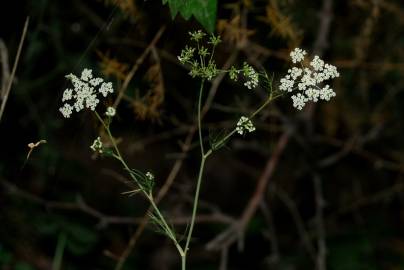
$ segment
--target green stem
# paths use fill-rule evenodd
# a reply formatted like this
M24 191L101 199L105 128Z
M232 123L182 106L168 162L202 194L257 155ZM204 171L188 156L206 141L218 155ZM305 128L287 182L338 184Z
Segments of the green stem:
M201 151L201 156L203 157L205 153L204 150L202 132L201 115L202 100L203 94L204 80L201 81L198 102L198 126L199 140Z
M252 119L260 112L272 101L280 96L280 95L273 97L272 98L272 94L260 107L249 116L249 119ZM217 149L228 141L236 132L236 128L233 129L233 130L218 142L215 144ZM212 154L215 149L211 148L205 153L204 157L206 158Z
M153 208L159 217L162 222L163 222L163 226L165 227L166 232L170 238L171 238L175 245L181 257L185 256L184 255L184 252L180 245L178 243L176 239L175 235L165 220L164 216L163 216L155 203L153 198L152 195L147 196Z
M56 270L60 270L62 267L62 263L64 251L65 250L66 240L67 238L65 233L63 232L61 232L58 237L58 240L56 249L55 254L52 265L52 269Z
M157 214L159 218L163 224L165 230L168 235L173 241L175 245L181 256L183 256L184 252L183 250L178 243L173 232L172 231L170 227L167 223L164 217L161 213L154 201L152 194L147 193L146 191L140 184L136 177L131 171L129 167L123 158L117 145L112 135L108 125L105 124L105 123L98 113L95 110L95 114L105 129L113 146L116 153L117 154L113 154L114 158L118 159L126 170L127 170L129 174L132 178L138 185L140 189L145 196L149 201L151 204L153 209Z
M192 214L189 231L188 231L186 243L184 248L185 256L189 250L189 246L193 231L195 223L196 214L198 206L200 190L202 179L205 164L206 158L204 155L201 159L200 167L197 182L195 194L194 199Z
M202 132L201 113L202 101L203 93L204 81L202 79L199 93L198 104L198 118L197 120L198 124L199 142L201 150L201 159L196 188L194 199L191 219L190 226L187 236L186 243L184 249L184 255L182 258L182 270L186 270L186 256L189 249L190 240L191 240L194 227L195 223L196 214L198 206L200 191L201 184L202 182L202 178L205 166L205 162L207 157L204 150Z
M182 256L181 257L181 270L186 270L186 255Z

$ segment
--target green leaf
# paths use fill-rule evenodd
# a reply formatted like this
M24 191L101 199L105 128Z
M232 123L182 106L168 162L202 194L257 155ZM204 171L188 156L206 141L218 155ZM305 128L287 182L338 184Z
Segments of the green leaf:
M186 5L185 0L163 0L163 4L169 3L168 4L170 8L170 12L173 19L174 19L178 12L180 10Z
M214 32L216 20L217 8L217 0L163 0L163 4L169 3L170 11L173 19L179 12L187 21L193 15L199 23L201 23L204 28L211 33Z

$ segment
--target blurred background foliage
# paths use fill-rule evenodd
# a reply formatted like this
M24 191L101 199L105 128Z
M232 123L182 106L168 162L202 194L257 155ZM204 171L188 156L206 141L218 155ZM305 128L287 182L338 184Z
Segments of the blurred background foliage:
M203 28L221 34L223 41L217 52L218 66L241 65L245 60L256 68L274 75L274 87L290 65L287 53L297 45L339 67L341 77L333 82L337 96L332 102L313 105L301 113L293 109L288 96L276 101L255 122L258 131L248 136L235 138L209 161L202 189L202 201L189 259L190 269L317 269L321 270L404 269L403 144L404 8L400 0L299 1L295 0L246 0L206 1L209 16L202 17L198 8L180 9L182 1L166 0L168 6L157 0L113 0L59 1L39 0L1 3L2 77L2 101L7 67L12 68L26 17L30 17L29 27L12 87L0 125L0 269L179 269L179 262L172 244L149 225L142 231L142 222L149 206L141 197L121 194L132 189L122 169L111 160L94 156L88 147L100 131L96 119L84 113L65 120L58 111L63 90L69 85L63 75L80 72L86 66L114 83L117 89L123 89L113 129L131 166L156 173L157 189L169 188L160 204L180 233L185 230L190 213L199 153L193 136L197 82L188 76L188 70L179 64L176 57L188 41L187 32ZM206 92L215 97L205 118L205 137L213 137L231 128L239 117L257 107L265 95L265 84L252 92L224 77L213 81ZM28 157L28 142L48 141L35 147ZM106 105L117 101L111 98Z

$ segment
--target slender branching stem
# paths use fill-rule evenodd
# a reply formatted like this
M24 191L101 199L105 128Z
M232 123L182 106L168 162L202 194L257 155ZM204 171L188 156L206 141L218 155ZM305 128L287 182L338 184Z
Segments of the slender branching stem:
M197 110L198 108L197 119L199 139L201 157L193 204L192 213L189 229L186 235L186 242L184 248L179 244L177 240L174 232L168 224L155 202L152 193L143 188L136 175L131 170L123 158L114 138L111 133L109 126L109 122L106 123L96 111L95 114L107 133L114 149L113 157L118 160L129 173L131 177L138 185L143 193L150 203L162 228L170 239L173 241L181 257L181 269L186 270L187 255L195 224L196 215L198 207L200 192L206 160L213 152L228 141L236 132L236 127L231 131L218 142L216 143L214 147L205 152L204 143L202 133L202 119L201 112L202 108L203 92L205 79L202 79L200 85ZM281 95L273 96L271 91L270 95L264 103L255 111L251 114L249 118L252 119L268 105L268 104Z
M199 200L200 189L202 180L203 173L205 166L206 157L204 155L201 159L197 182L193 205L192 214L191 220L186 242L184 249L185 254L187 254L194 227L196 214Z
M182 255L184 256L181 256L181 270L186 270L186 255Z
M215 144L215 148L212 148L207 151L204 155L205 158L209 157L215 150L216 149L218 149L228 141L236 132L237 131L235 127L234 129L225 136L219 141L216 143ZM278 95L274 96L271 94L263 104L249 116L249 119L252 119L259 113L269 104L275 99L281 96L282 95Z
M198 206L200 190L201 185L202 181L203 173L205 167L205 163L206 159L205 152L203 144L202 130L201 115L201 107L203 95L204 80L201 81L198 102L198 113L197 117L199 138L199 142L201 150L201 159L195 193L193 206L191 219L190 226L187 236L186 243L184 249L185 257L189 249L189 246L193 231L195 223L196 214ZM183 259L183 263L185 263L186 258Z
M197 119L198 125L199 140L201 151L201 156L203 157L205 155L203 141L202 132L201 113L202 102L203 94L204 80L202 80L201 83L199 92L198 105Z
M174 243L177 249L181 256L183 256L184 252L176 239L175 234L167 223L164 217L161 212L157 206L151 193L147 192L142 186L137 178L133 173L123 158L112 134L109 127L96 111L95 112L96 116L103 126L106 131L115 151L116 152L111 155L119 161L128 172L131 177L137 184L144 195L148 200L162 225L165 232L168 236Z

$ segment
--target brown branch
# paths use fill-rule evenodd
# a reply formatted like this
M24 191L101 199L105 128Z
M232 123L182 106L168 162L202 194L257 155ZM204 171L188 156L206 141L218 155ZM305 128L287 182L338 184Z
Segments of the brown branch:
M347 206L340 206L338 210L334 213L330 215L330 219L335 219L341 215L345 215L352 212L364 207L382 202L387 200L396 194L400 194L404 193L404 183L402 180L388 188L382 190L370 196L361 198Z
M103 213L89 205L85 201L81 196L78 196L75 202L70 202L50 201L21 189L15 185L2 179L0 182L6 189L9 194L15 195L33 203L43 206L47 209L78 211L82 212L98 220L97 228L104 228L110 225L140 225L144 221L144 217L111 216ZM197 215L196 223L214 223L231 224L234 220L234 219L222 213L216 211L210 214ZM185 225L189 223L192 217L186 216L180 217L176 216L174 217L169 217L168 221L173 224Z
M324 214L323 212L325 205L322 188L322 180L319 175L314 175L313 180L315 198L316 212L315 216L317 243L317 248L318 248L316 260L316 270L326 270L327 247L326 244L326 236L324 220Z
M330 30L330 28L333 17L332 9L333 5L333 0L325 0L323 1L323 5L320 15L319 13L320 21L319 26L315 43L314 42L313 53L321 56L324 51L328 46L328 37Z
M311 238L309 234L305 228L303 220L294 202L288 195L286 192L279 188L277 188L276 191L276 195L285 205L289 211L294 221L299 235L301 239L303 245L306 249L311 259L314 261L316 260L316 252L314 247L311 242Z
M139 68L142 63L143 63L145 59L152 50L152 48L154 48L161 37L165 30L165 26L162 26L156 34L153 39L150 43L146 48L140 57L137 59L132 68L127 75L119 91L118 90L118 95L113 105L115 108L117 107L124 96L125 92L127 89L130 82Z
M269 229L267 235L270 241L271 247L271 254L269 258L270 263L275 263L279 262L280 257L279 246L275 228L275 224L273 219L273 215L271 210L264 200L262 200L260 204L260 209L267 223ZM264 235L265 237L265 233L264 231Z
M316 220L317 252L315 261L317 270L326 270L326 250L325 229L323 212L324 206L324 202L321 179L319 176L315 175L313 181L315 198L316 208L315 220ZM323 4L321 12L319 15L319 26L316 40L313 47L313 53L321 57L328 46L328 38L331 27L331 23L333 18L333 0L323 0ZM311 136L314 132L313 117L316 106L314 104L310 104L306 111L305 117L308 132L307 136Z
M393 161L384 159L377 155L367 150L363 149L360 145L354 144L350 141L343 141L335 138L320 136L316 136L315 141L319 143L326 143L330 145L343 148L347 148L351 153L363 158L374 165L377 169L384 169L399 172L401 173L404 172L404 164L398 161ZM319 166L324 165L320 161ZM328 163L327 166L333 163ZM338 151L340 152L345 151L344 150ZM347 154L345 154L341 157L343 157Z
M228 260L228 252L229 248L227 247L223 247L221 251L221 256L219 270L227 270Z
M254 193L244 210L241 216L232 226L222 233L217 236L206 245L208 250L219 250L224 247L229 246L238 240L241 240L245 230L252 217L254 216L258 208L267 188L268 183L272 176L278 163L280 156L284 150L289 140L289 133L285 132L280 138L271 156L268 160L262 173L258 180L255 192ZM239 241L239 245L243 242ZM241 244L239 247L242 248Z

